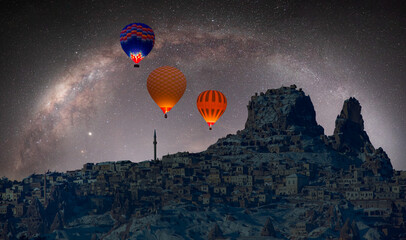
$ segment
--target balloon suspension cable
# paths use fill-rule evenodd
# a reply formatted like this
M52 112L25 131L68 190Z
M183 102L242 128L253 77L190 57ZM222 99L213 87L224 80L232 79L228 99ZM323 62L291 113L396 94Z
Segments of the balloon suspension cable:
M165 113L164 117L167 118L167 114Z
M135 69L136 68L139 68L140 67L139 64L134 64Z

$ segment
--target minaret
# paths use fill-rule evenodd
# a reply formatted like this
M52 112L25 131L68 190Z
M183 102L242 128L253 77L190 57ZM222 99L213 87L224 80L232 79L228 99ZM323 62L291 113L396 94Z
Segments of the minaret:
M156 154L157 150L156 149L157 145L156 136L156 131L154 128L154 142L153 140L154 148L154 161L158 160L157 159Z
M47 202L47 183L46 185L47 181L46 176L46 171L44 174L44 206L46 206Z

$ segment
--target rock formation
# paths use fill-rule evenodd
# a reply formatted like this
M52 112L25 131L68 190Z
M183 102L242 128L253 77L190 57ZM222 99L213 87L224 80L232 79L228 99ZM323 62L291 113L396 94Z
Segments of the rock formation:
M339 240L356 240L360 239L359 230L354 220L353 220L350 225L350 221L351 220L347 219L340 232L340 235Z
M240 155L248 153L271 153L294 152L313 152L318 145L323 144L319 136L324 134L324 129L317 124L315 114L314 108L309 96L306 96L303 91L297 90L294 86L268 90L266 93L257 94L251 97L251 100L248 105L248 117L243 130L238 131L236 135L229 135L225 138L220 139L217 143L209 147L207 152L210 153L229 155Z
M248 105L248 117L244 129L220 139L205 151L198 153L177 153L163 157L162 161L135 163L126 171L109 173L121 180L122 186L105 180L106 173L96 170L85 176L97 181L74 185L73 177L65 175L65 181L52 187L45 209L35 197L19 223L10 221L3 225L0 217L0 230L12 234L18 228L32 238L35 234L50 233L55 230L76 228L82 233L82 224L90 228L99 225L102 232L89 235L87 239L99 239L105 231L108 235L114 232L118 233L114 239L136 239L134 233L146 236L164 227L167 234L187 235L190 239L201 238L212 227L207 239L223 239L223 233L218 224L226 212L226 221L223 225L228 237L248 235L255 228L255 236L276 237L276 232L269 217L263 228L258 228L257 221L251 221L256 217L262 221L263 216L275 216L271 212L292 214L277 221L278 235L284 235L292 226L296 231L311 233L313 226L322 226L336 239L340 233L340 239L360 239L360 234L355 221L348 220L344 223L344 216L354 216L346 195L347 187L343 190L333 185L344 178L361 182L363 176L376 175L372 179L386 184L393 171L389 158L381 148L374 149L365 130L360 104L354 97L345 101L341 112L337 118L333 136L326 136L322 127L317 124L314 108L309 96L294 85L268 91L252 97ZM293 197L297 202L303 196L305 202L319 201L324 203L316 209L313 204L289 203L286 190L295 190ZM289 186L290 176L296 174L296 187ZM250 206L266 206L270 206L259 211L250 211ZM229 206L236 207L233 213L229 212ZM247 229L252 222L256 224L254 228ZM104 176L100 182L97 176ZM185 231L184 225L188 225L189 229ZM141 218L149 223L136 220ZM354 168L353 165L367 169ZM278 209L280 203L285 207ZM359 217L360 227L363 220ZM102 229L110 225L111 229ZM12 184L5 182L9 188ZM264 215L262 211L270 211ZM296 206L301 211L295 211Z
M248 105L248 118L245 125L245 130L258 133L259 132L271 134L279 134L288 132L303 133L314 136L318 136L324 132L323 128L316 123L316 114L312 103L309 96L306 96L304 92L296 89L294 84L290 87L284 87L277 89L273 89L269 90L265 93L251 97L251 100Z
M324 129L316 123L316 114L310 98L301 90L297 90L295 85L269 90L263 93L253 95L248 105L248 116L244 129L220 139L203 153L212 155L225 156L236 155L234 156L253 155L260 153L269 153L271 157L287 157L295 161L300 161L304 158L309 159L316 164L336 168L346 168L350 165L363 166L370 170L373 174L388 178L392 176L393 168L387 155L381 148L375 149L371 143L367 134L364 130L364 121L361 114L361 104L353 97L344 102L343 108L337 118L334 134L328 138L324 133Z
M340 115L338 115L335 124L335 128L333 138L333 148L339 151L344 152L357 152L362 151L365 145L370 143L369 138L364 129L364 122L361 113L361 107L358 101L354 98L351 98L345 101L342 109Z
M6 240L10 240L15 239L14 237L16 232L13 224L8 220L6 220L2 229L0 229L0 238Z
M27 209L25 221L28 228L27 230L28 234L32 236L33 235L37 233L43 234L43 233L47 232L47 228L48 224L46 220L46 216L45 216L43 207L39 200L35 198Z
M261 232L261 236L271 236L275 237L276 235L276 233L273 225L270 218L268 218Z
M63 213L61 214L60 210L55 216L55 217L51 226L50 229L51 232L55 230L59 230L63 229L64 225L63 218Z
M223 238L223 233L218 225L219 224L215 224L211 231L209 232L208 236L208 240L224 239Z
M382 148L375 149L369 139L368 135L364 130L364 122L361 113L361 106L358 100L352 97L344 102L340 115L338 115L335 124L334 135L329 137L331 145L334 149L342 153L351 158L357 158L363 160L364 167L371 170L375 175L379 174L384 177L388 177L392 176L392 171L393 169L390 160Z

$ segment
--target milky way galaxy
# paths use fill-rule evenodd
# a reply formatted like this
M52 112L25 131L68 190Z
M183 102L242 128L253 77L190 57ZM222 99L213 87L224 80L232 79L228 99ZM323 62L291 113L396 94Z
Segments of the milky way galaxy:
M44 167L48 167L61 169L57 160L60 156L58 149L64 146L64 138L71 138L75 128L82 128L82 124L88 125L96 115L101 105L105 104L108 100L107 96L111 96L114 89L114 85L108 75L115 72L116 68L114 61L118 54L117 47L115 48L103 49L104 55L95 55L93 59L85 60L70 69L55 81L55 85L50 87L46 86L47 90L34 108L35 109L29 118L29 122L23 128L22 136L18 145L18 157L14 159L15 168L13 171L29 173L33 171L42 172ZM81 149L80 152L83 154L85 150ZM92 136L91 131L87 135ZM75 145L75 150L79 149Z
M108 2L95 4L51 3L40 5L12 3L4 7L2 37L2 53L1 110L0 175L15 179L25 177L34 172L63 171L80 168L84 163L122 160L141 161L153 158L152 137L155 128L158 136L158 156L181 151L197 152L205 149L219 138L243 128L247 115L246 106L252 94L270 89L295 84L309 94L315 107L318 123L323 126L327 135L332 135L335 120L345 99L354 96L360 101L366 129L375 147L384 147L396 169L406 169L401 147L405 142L405 80L405 16L399 9L400 2L389 2L384 8L378 4L310 2L300 3L295 1L255 2L173 4L162 2L151 4L132 1ZM163 65L174 66L183 72L187 80L187 88L183 97L165 118L146 91L146 79L151 71ZM136 69L120 47L119 36L122 27L132 22L144 22L153 28L156 36L155 48ZM196 99L199 93L210 89L219 90L227 96L229 107L210 132L196 108Z

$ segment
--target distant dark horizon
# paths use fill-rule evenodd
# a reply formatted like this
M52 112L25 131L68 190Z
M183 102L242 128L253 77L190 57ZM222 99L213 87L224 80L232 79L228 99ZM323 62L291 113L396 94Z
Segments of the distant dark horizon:
M34 172L42 173L48 170L61 172L81 168L84 163L124 160L136 162L153 159L153 130L157 129L158 159L169 153L202 151L222 137L244 128L247 115L246 105L253 94L273 88L295 84L309 95L315 108L317 121L325 130L325 135L332 135L336 116L340 113L344 100L354 96L361 104L365 128L375 148L382 147L389 156L395 169L406 170L403 146L406 142L406 83L405 79L406 45L406 15L402 10L405 4L401 1L339 1L270 1L168 3L159 1L152 3L129 1L101 1L96 3L50 2L39 3L21 2L2 2L1 56L0 133L0 175L13 179L20 179ZM145 81L152 70L165 65L174 66L183 72L187 80L187 88L183 97L164 119L161 111L148 94ZM156 38L155 45L150 54L136 68L120 47L119 38L121 28L132 22L144 22L154 30ZM218 90L224 93L228 101L227 109L210 132L196 107L196 99L199 93L208 89Z

